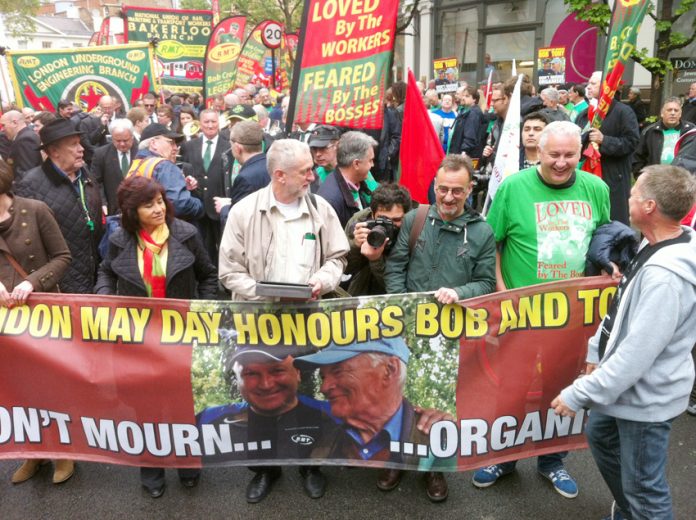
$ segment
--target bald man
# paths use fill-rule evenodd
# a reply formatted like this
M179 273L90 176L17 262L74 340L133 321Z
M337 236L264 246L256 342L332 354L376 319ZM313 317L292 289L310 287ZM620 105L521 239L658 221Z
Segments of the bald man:
M12 110L5 113L0 119L0 123L3 127L6 135L11 143L8 152L8 163L12 164L15 174L15 179L20 180L24 173L42 163L42 157L39 150L41 144L38 135L28 126L22 113L16 110Z
M111 96L105 95L100 98L98 105L101 110L101 116L91 116L84 119L78 124L78 129L84 133L81 142L84 149L84 157L86 162L91 164L93 154L95 149L101 146L108 144L109 128L110 123L116 118L114 114L116 106L114 100Z

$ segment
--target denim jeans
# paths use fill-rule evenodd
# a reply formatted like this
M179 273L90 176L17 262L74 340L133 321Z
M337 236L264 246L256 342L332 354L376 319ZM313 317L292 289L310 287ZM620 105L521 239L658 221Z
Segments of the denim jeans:
M558 470L563 467L563 459L567 456L568 452L566 451L544 455L542 455L537 458L537 465L538 471L545 473ZM511 461L498 464L505 474L511 471L515 468L517 461Z
M672 504L669 486L665 474L672 420L661 422L638 422L615 418L592 410L587 424L586 433L592 453L599 470L608 486L624 517L629 520L673 520Z

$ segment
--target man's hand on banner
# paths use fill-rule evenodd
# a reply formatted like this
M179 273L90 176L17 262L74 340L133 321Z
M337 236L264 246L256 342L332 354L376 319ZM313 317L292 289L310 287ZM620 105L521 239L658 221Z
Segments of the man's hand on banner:
M597 368L597 364L592 363L588 363L586 364L585 375L589 375Z
M613 262L610 261L609 263L611 267L611 271L607 268L606 267L603 271L606 275L611 276L612 280L619 281L623 277L623 273L619 269L618 265Z
M460 299L457 293L454 289L442 287L435 291L434 296L439 303L446 304L450 304L455 303Z
M12 307L12 300L11 296L8 292L4 285L0 282L0 306L2 306L10 308Z
M564 416L575 417L576 412L567 406L564 402L560 394L551 402L551 406L554 410L557 415Z
M436 423L442 421L454 421L455 419L451 414L435 409L430 408L426 409L416 406L414 406L414 411L421 415L417 423L417 429L423 433L428 435L432 426Z

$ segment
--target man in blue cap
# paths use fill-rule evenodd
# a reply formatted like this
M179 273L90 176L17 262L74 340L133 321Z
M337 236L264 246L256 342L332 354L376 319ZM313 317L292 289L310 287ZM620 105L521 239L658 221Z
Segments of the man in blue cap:
M430 465L431 459L414 455L405 456L401 453L391 451L391 442L406 442L422 445L429 445L429 428L434 421L403 397L410 351L401 337L376 339L365 343L356 343L344 346L332 344L317 353L295 359L295 366L302 368L319 367L322 380L321 391L330 403L332 417L344 423L337 428L336 435L325 435L316 443L312 452L312 457L351 460L382 461L386 464ZM427 492L431 501L438 502L447 499L447 484L440 473L430 471L425 473Z

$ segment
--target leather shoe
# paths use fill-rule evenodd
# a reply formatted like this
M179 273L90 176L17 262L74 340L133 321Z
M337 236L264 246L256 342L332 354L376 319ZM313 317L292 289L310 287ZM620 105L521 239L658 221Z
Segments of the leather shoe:
M303 487L305 492L310 498L315 499L321 498L325 494L326 486L326 478L321 472L319 467L312 466L310 467L304 467L300 468L300 473L303 479Z
M447 482L442 472L426 472L424 476L426 487L426 493L431 502L441 502L447 499L448 495L448 487Z
M166 484L162 484L161 486L153 488L148 488L144 486L150 497L154 499L160 498L164 493L166 488Z
M402 478L403 474L403 470L395 469L385 468L378 471L376 486L383 491L391 491L396 488L399 484Z
M279 478L281 474L281 469L274 469L272 470L266 470L258 472L249 483L246 490L246 499L248 503L257 503L261 501L270 493L273 482Z
M16 470L12 476L11 481L14 484L18 484L30 479L39 471L40 466L47 461L40 459L29 459L24 461L20 467Z
M62 460L54 460L54 465L53 484L59 484L65 482L73 476L74 472L75 465L74 461L62 459Z
M197 475L193 477L184 477L180 478L180 481L183 487L188 488L193 488L197 486L201 475Z

